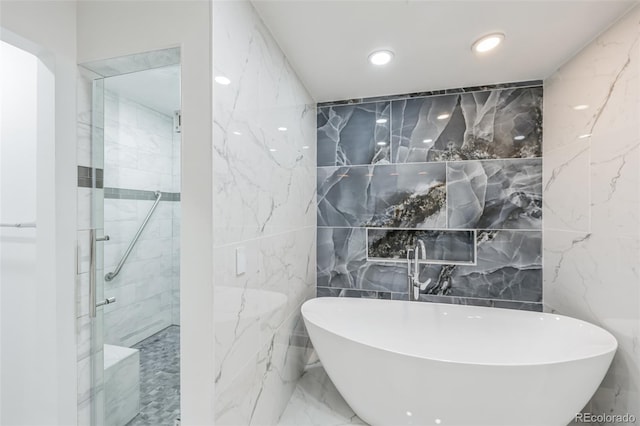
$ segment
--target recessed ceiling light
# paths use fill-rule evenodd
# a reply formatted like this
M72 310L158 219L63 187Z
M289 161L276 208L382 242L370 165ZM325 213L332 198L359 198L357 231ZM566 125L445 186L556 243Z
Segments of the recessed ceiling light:
M585 139L591 137L591 134L584 134L577 137L580 139Z
M381 146L385 146L387 143L383 141L379 141L381 142L377 142L377 145Z
M269 151L271 152L275 152L278 150L274 148L270 148Z
M216 76L214 79L216 83L223 85L229 85L231 82L232 81L228 78L224 76Z
M443 120L446 119L450 117L450 114L446 113L442 114L441 114L437 116L438 121L439 120Z
M433 142L433 139L424 139L422 142L426 144L429 143Z
M307 145L303 146L302 145L302 149L309 149L309 146L305 146Z
M368 58L370 62L374 65L384 65L388 63L393 59L394 55L393 51L387 50L380 50L374 52L370 54Z
M580 104L573 107L574 110L585 110L589 108L589 105L584 104Z
M232 133L235 135L242 135L242 133L238 131L233 131Z
M279 131L283 131L281 132L287 131L287 128L285 127L278 127L277 131L278 130Z
M518 135L514 137L514 140L519 141L526 139L524 135Z
M376 122L378 124L382 124L387 123L387 119L383 118L379 119L377 119Z
M484 53L492 50L496 48L504 39L505 35L501 33L493 33L484 36L475 41L472 45L472 50L477 53Z

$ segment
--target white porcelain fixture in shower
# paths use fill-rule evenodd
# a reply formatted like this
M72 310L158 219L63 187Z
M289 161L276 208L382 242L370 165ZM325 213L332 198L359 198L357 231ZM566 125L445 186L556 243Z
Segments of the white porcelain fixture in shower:
M302 314L313 344L325 369L341 394L357 415L371 425L441 425L507 426L530 425L565 426L584 407L602 380L617 348L617 341L610 333L589 323L560 315L514 310L470 306L383 300L327 297L309 300L302 307Z

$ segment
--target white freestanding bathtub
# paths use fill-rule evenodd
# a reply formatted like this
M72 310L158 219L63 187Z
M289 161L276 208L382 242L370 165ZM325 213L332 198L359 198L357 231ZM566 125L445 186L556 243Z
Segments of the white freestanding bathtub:
M566 426L587 403L606 373L617 347L617 341L610 333L589 323L559 315L493 308L403 301L328 297L309 300L302 307L302 314L314 347L331 380L357 415L370 425L433 425L496 426L501 425Z

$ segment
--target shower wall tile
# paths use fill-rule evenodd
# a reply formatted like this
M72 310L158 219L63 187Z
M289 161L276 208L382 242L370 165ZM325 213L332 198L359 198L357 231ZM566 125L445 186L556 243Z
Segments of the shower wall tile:
M406 263L407 253L407 247L414 247L419 239L426 245L426 260L445 263L475 263L475 233L471 231L456 231L401 229L367 229L367 254L369 260L378 261L393 261Z
M592 42L545 81L545 110L544 265L544 301L549 310L585 320L604 328L613 334L618 342L618 349L608 372L595 395L585 408L587 412L640 416L640 286L640 217L639 213L640 201L640 130L637 125L640 114L640 25L640 9L636 7ZM575 110L575 105L586 105L587 109Z
M506 229L540 229L542 220L542 162L539 158L529 160L506 160L455 162L447 164L448 226L452 228Z
M409 227L422 228L441 228L446 226L446 212L445 203L446 197L445 184L446 172L445 163L390 165L318 168L318 226L325 226Z
M346 105L323 107L318 108L317 119L318 166L339 166L389 163L390 157L390 102L378 102L353 105Z
M393 162L411 162L541 157L542 139L542 87L515 88L391 101Z
M316 266L316 111L313 101L249 1L214 2L214 74L229 77L231 84L217 87L214 103L213 170L214 299L215 345L215 424L267 425L276 423L291 394L308 356L308 343L301 336L300 305L315 294ZM236 250L245 251L246 269L243 273L236 272Z

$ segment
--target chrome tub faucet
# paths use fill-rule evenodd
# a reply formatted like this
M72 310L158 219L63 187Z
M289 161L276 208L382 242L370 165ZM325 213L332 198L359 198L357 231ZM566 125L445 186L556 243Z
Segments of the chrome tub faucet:
M419 268L420 260L425 261L427 260L427 256L425 243L421 239L416 239L416 243L413 248L407 248L407 268L408 274L409 296L409 301L419 301L420 290L425 290L432 280L430 278L423 282L420 281L419 276L420 271Z

